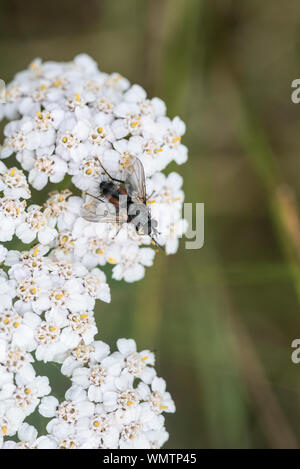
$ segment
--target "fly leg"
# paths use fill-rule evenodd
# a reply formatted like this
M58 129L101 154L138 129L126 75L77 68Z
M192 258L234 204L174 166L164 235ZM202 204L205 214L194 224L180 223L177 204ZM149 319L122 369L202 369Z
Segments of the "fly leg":
M112 241L113 240L117 237L119 233L122 228L122 224L121 223L117 231L117 233L112 237Z
M105 200L99 197L93 195L87 192L86 193L87 195L94 198L95 199L104 203L107 203L107 200Z
M125 181L120 180L111 176L108 172L104 167L100 161L100 164L102 168L109 178L114 181L124 184L125 184Z
M147 201L152 198L155 193L156 193L155 188L150 195L146 197L146 199Z

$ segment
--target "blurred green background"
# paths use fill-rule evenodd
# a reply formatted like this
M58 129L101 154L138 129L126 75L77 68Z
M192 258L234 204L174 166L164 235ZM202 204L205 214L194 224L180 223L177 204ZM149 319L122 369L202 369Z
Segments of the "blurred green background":
M179 168L169 166L168 171L178 170L184 177L187 202L205 202L205 246L199 250L185 250L183 239L177 255L167 257L159 254L143 281L133 284L111 282L112 304L98 304L96 316L100 330L99 337L113 346L118 337L134 337L140 349L148 348L156 350L158 373L165 378L177 406L177 414L167 416L167 428L170 433L168 448L261 448L300 447L300 367L291 362L291 341L300 336L300 297L299 146L300 107L291 102L291 81L300 77L300 5L298 0L153 0L53 0L49 2L2 0L0 4L0 36L1 78L8 82L35 57L56 60L70 60L78 53L85 52L93 56L105 72L118 72L145 87L151 96L157 95L166 101L170 117L180 115L187 124L187 133L183 141L190 149L190 162ZM59 398L68 384L52 367L52 375Z

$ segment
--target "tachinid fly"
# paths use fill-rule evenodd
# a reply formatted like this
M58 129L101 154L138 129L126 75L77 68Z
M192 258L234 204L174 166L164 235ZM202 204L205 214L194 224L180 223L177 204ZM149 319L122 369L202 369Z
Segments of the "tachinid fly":
M150 209L147 205L144 168L140 160L135 157L130 157L130 160L126 161L122 180L114 177L100 164L108 179L95 183L87 192L81 215L85 220L93 222L99 222L116 223L120 225L127 223L132 223L138 235L149 235L156 246L161 248L155 238L158 234L157 229L157 221L152 219Z

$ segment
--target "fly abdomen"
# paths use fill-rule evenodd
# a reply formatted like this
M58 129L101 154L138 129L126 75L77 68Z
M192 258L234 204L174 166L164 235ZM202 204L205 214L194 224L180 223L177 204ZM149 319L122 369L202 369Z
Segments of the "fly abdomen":
M118 214L121 209L126 210L128 215L129 208L132 203L132 199L128 194L125 189L124 189L113 182L109 181L104 181L100 183L100 191L102 196L109 202L113 204ZM125 201L121 199L126 197Z

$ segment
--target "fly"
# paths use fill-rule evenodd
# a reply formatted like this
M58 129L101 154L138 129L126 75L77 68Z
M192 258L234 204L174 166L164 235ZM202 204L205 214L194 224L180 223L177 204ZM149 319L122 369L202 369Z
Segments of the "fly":
M156 246L162 248L155 239L158 234L157 228L157 221L152 219L150 209L147 205L144 168L139 158L131 157L130 161L128 161L125 168L123 180L113 177L101 164L102 168L108 179L95 184L86 195L88 196L86 199L82 209L82 217L91 222L101 222L116 223L122 226L125 223L132 223L138 235L149 235Z

